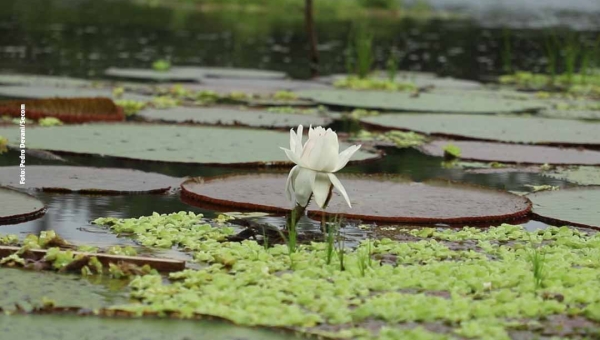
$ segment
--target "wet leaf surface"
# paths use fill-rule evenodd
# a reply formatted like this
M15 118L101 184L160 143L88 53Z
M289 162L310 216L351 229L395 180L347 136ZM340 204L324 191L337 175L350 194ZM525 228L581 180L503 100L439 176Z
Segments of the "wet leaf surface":
M520 145L472 141L461 141L435 140L431 142L417 147L421 151L428 155L439 157L444 157L444 147L449 144L457 146L461 150L460 158L467 160L490 162L514 163L527 164L573 164L600 165L600 152L596 151L570 148L562 148L546 146Z
M285 114L269 112L265 110L238 110L230 108L199 108L177 107L164 110L152 109L142 111L139 116L147 119L181 123L188 122L210 125L237 125L257 127L276 128L294 128L300 125L307 125L324 126L328 125L333 121L330 118L313 115L293 114Z
M569 225L586 226L600 228L600 191L600 187L590 187L588 188L575 188L541 192L528 195L527 196L533 203L533 213L546 220L556 223L561 223Z
M365 220L422 223L447 223L480 222L492 220L505 220L526 215L530 208L528 200L509 193L472 186L441 181L433 181L422 183L412 182L403 177L387 176L368 176L362 177L340 175L340 179L347 191L353 207L349 209L342 197L334 189L334 195L327 210L327 214L340 214L347 217ZM249 209L286 213L293 204L281 198L285 189L286 176L273 174L234 176L197 181L191 180L182 184L182 197L202 202ZM314 201L308 208L314 215L319 211Z
M544 107L544 105L536 102L485 97L458 95L451 95L428 93L421 93L417 95L403 92L365 91L341 90L306 90L296 92L300 97L313 100L321 104L355 108L377 109L397 111L426 112L455 113L502 113L534 111Z
M111 156L131 159L183 163L199 163L208 165L229 164L248 166L262 166L270 164L292 164L277 146L289 146L289 132L267 131L255 129L165 125L151 124L87 124L27 129L27 147L49 151ZM12 127L0 127L0 135L6 136L13 145L18 145L20 136L19 130ZM357 161L380 158L378 154L359 151L352 157ZM350 145L341 143L339 148L344 149Z
M109 89L80 88L72 87L67 88L35 85L36 86L0 86L0 97L14 98L17 99L29 99L52 98L58 97L61 98L86 98L99 97L114 98L113 91ZM128 93L124 93L117 99L131 100L145 102L151 101L152 97L136 94Z
M17 222L36 218L44 214L44 204L40 201L33 197L7 188L0 187L0 224ZM16 180L20 179L19 173L15 173Z
M380 115L362 118L361 122L384 129L392 129L409 130L434 135L449 136L469 139L521 143L567 145L600 145L600 123L584 122L572 120L553 119L483 115L398 114L384 114Z
M545 176L550 177L558 179L564 180L580 185L600 185L600 167L581 166L574 168L560 168L556 170L551 172L546 172L542 174Z
M172 187L177 187L182 180L159 174L127 169L78 167L72 166L28 166L26 174L26 185L19 185L19 177L20 167L14 167L0 167L0 185L26 189L37 189L47 191L56 191L60 192L71 191L83 193L102 194L151 193L164 193Z

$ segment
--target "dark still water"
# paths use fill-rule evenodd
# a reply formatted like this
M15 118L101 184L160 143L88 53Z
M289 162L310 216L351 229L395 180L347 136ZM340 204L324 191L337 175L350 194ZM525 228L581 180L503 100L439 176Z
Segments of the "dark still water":
M307 49L301 8L292 8L288 11L268 12L217 11L203 12L189 7L160 8L128 1L102 0L0 0L0 72L9 72L66 75L92 78L101 77L103 70L111 66L130 67L149 67L154 60L168 58L175 64L256 68L281 70L296 78L308 78ZM396 49L401 69L426 71L463 78L476 79L499 74L504 64L500 57L509 45L513 68L539 71L545 68L544 38L552 34L561 35L572 29L580 30L569 38L581 40L582 46L593 47L600 25L593 1L580 0L571 2L572 8L564 4L557 7L547 0L535 2L539 7L503 1L483 6L480 1L456 0L451 2L431 1L432 10L454 10L470 19L434 19L430 20L400 19L392 15L380 15L359 19L339 18L317 13L317 25L322 74L345 72L345 52L350 28L360 21L375 35L374 46L377 66L384 67L392 49ZM591 22L583 28L573 24L571 28L549 26L585 22ZM503 26L516 27L508 34Z

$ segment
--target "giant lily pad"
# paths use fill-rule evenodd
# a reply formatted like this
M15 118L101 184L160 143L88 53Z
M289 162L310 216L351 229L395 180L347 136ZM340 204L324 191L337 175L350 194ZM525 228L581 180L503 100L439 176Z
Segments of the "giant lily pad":
M540 116L552 118L577 119L600 120L600 110L545 110L540 112Z
M352 204L352 208L348 207L343 198L334 191L334 195L326 212L330 214L340 214L347 217L373 221L416 223L472 223L511 219L526 215L530 209L530 202L525 198L504 192L463 184L453 183L441 180L424 183L415 183L405 178L376 176L358 177L350 175L339 175L341 181L346 189ZM259 175L242 175L208 179L204 180L193 179L182 184L182 197L188 201L194 201L206 204L283 213L289 212L292 204L285 199L284 191L287 176L282 174L261 174ZM308 209L312 214L317 213L318 208L313 201Z
M176 122L180 123L187 122L212 125L238 125L258 127L281 128L287 128L296 127L301 124L304 125L315 125L324 126L328 125L333 121L330 118L313 115L293 114L283 114L270 112L259 110L240 110L224 108L199 108L178 107L165 110L152 109L143 111L138 115L144 118L169 122Z
M459 141L435 140L416 148L429 155L440 157L444 157L444 148L450 144L459 148L461 152L460 157L461 159L478 161L491 162L530 164L572 164L600 165L600 152L596 151L571 148L562 148L546 146L508 144L487 142L471 141Z
M302 98L310 99L322 104L336 106L357 108L391 110L396 111L429 112L460 113L502 113L536 111L544 107L544 105L533 102L486 97L438 94L430 93L423 93L416 95L410 93L400 92L368 91L340 90L307 90L295 92Z
M600 167L584 166L574 168L564 168L555 170L551 172L544 172L543 175L549 177L564 180L580 185L596 185L600 186Z
M52 98L50 99L43 99L12 101L0 101L0 115L7 115L15 117L21 117L21 106L25 104L26 112L26 117L32 119L39 119L49 117L54 117L64 122L77 123L95 121L125 121L125 115L122 108L118 106L111 100L107 98Z
M55 98L56 97L61 98L102 97L113 98L114 96L112 90L108 89L78 88L74 87L70 88L54 87L46 86L0 86L0 97L5 97L19 99ZM146 102L152 100L152 97L129 93L123 93L118 99L130 100Z
M399 72L394 79L395 82L402 83L411 83L418 87L425 87L442 88L465 90L479 89L483 88L483 84L476 81L470 80L458 79L447 77L439 77L432 73L412 72ZM324 83L333 84L337 81L345 79L350 75L344 74L336 74L329 76L320 78L319 80ZM380 71L373 73L370 77L381 79L389 79L387 72Z
M26 185L19 185L19 173L21 169L17 166L0 168L0 185L48 191L73 191L81 193L106 194L145 193L159 193L166 192L170 187L178 184L179 180L165 175L140 171L136 170L111 168L96 168L65 166L27 166L26 179Z
M300 339L306 338L287 333L276 332L265 329L234 326L230 323L216 320L176 320L168 318L115 318L68 315L24 315L18 314L16 315L0 315L0 326L3 336L8 339L51 340L83 340L134 339L156 340L171 339L181 340L186 339L237 340L261 340Z
M124 124L69 125L40 128L28 128L27 133L27 148L58 152L100 155L140 160L217 165L227 164L245 166L284 165L291 164L285 155L278 147L289 145L289 133L285 132L238 128L147 124ZM16 145L20 144L20 130L12 127L0 127L0 134L10 140L9 144ZM357 161L380 158L378 154L359 151L352 157ZM344 149L350 145L341 143L340 149Z
M600 187L589 187L587 188L579 188L563 189L555 191L548 191L531 194L527 196L533 203L533 213L539 217L552 223L600 228Z
M151 69L127 68L110 68L104 71L104 75L108 77L115 78L137 80L163 82L173 81L188 82L195 82L200 81L201 76L195 74L191 74L173 69L162 71L158 71Z
M468 139L520 143L559 145L600 145L600 123L582 122L581 121L544 118L514 117L483 115L463 115L409 114L383 114L376 116L364 117L360 121L375 127L387 129L409 130L432 135L449 136Z
M30 85L43 86L68 87L77 87L90 86L93 82L88 80L59 76L35 75L6 74L5 74L0 74L0 84L7 85L25 85L32 86Z
M0 224L7 224L40 217L45 211L44 204L35 198L26 194L22 193L6 188L0 187L0 213ZM15 172L13 175L17 177L15 180L20 180L20 173Z
M114 304L127 302L126 294L109 291L105 286L91 284L77 275L65 275L46 272L40 272L8 268L0 268L0 286L2 290L0 297L0 307L4 310L14 310L18 304L25 309L33 307L43 307L44 298L53 301L56 307L76 307L90 309L106 307Z
M263 70L255 69L233 68L207 67L183 66L179 67L172 67L173 72L185 73L198 76L201 78L217 78L240 79L283 79L287 77L286 73L275 71Z

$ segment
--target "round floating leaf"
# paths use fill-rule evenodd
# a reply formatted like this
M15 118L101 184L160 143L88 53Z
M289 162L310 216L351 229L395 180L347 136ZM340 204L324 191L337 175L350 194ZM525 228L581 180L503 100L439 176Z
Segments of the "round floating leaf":
M201 76L180 71L173 68L163 71L158 71L151 69L129 68L110 68L104 71L104 75L108 77L115 78L135 80L163 82L173 81L186 82L196 82L200 81Z
M21 105L25 105L26 109L26 117L35 120L48 117L53 117L65 122L72 123L76 123L98 121L125 121L125 115L122 108L118 106L111 100L107 98L53 98L51 99L23 100L19 101L0 101L0 115L8 115L14 117L21 117Z
M434 73L412 72L399 72L394 79L395 82L402 83L411 83L418 87L448 88L451 89L466 90L479 89L483 88L483 84L476 81L471 80L457 79L449 77L437 77ZM333 84L337 81L348 78L348 74L336 74L327 77L323 77L319 79L322 82ZM389 79L388 73L383 71L375 71L370 77L381 79Z
M221 94L228 94L234 92L242 92L248 94L259 94L263 95L276 93L278 91L287 91L309 89L329 89L332 87L315 82L309 81L282 79L232 79L210 78L204 78L201 84L192 83L186 84L182 84L184 88L195 91L214 91ZM305 99L303 102L308 103Z
M0 224L7 224L36 218L44 214L45 208L43 203L32 196L6 188L0 187L0 213ZM13 175L17 181L20 179L20 173L16 171Z
M492 162L531 164L549 164L600 165L600 151L585 150L573 148L562 148L546 146L506 144L501 143L470 141L461 141L433 140L435 141L416 147L426 154L439 157L444 157L444 148L450 144L454 145L460 149L460 159L479 161Z
M0 296L0 307L4 310L16 310L16 304L24 306L42 307L44 298L54 301L56 307L79 307L87 309L92 309L106 307L119 303L126 303L128 299L125 293L119 292L112 292L106 287L95 285L76 275L69 275L8 268L0 268L0 286L4 292Z
M584 166L574 168L565 168L556 170L552 172L544 172L543 175L554 178L564 180L580 185L600 185L600 167Z
M500 220L506 220L526 215L530 209L530 203L527 199L504 192L474 186L443 181L432 181L425 183L415 183L401 177L368 176L360 177L349 175L338 175L351 200L352 208L348 207L344 199L334 189L334 195L327 210L327 214L340 214L347 217L373 221L416 223L473 223ZM184 199L206 204L283 213L288 213L293 204L285 199L285 185L287 176L282 174L262 174L221 177L203 180L192 179L182 184L182 195ZM309 207L310 212L317 213L318 208L313 201Z
M180 180L165 175L134 170L124 169L96 168L65 166L26 166L26 185L19 185L19 174L21 169L17 166L0 168L0 185L48 191L55 191L64 192L73 191L82 193L103 194L148 193L162 193L179 184Z
M547 191L531 194L527 196L533 203L533 213L543 219L555 224L563 224L579 226L586 226L600 228L600 187L590 187L586 188L579 188L563 189L555 191Z
M360 122L379 128L390 129L409 130L427 134L479 140L497 141L517 143L523 143L565 145L600 145L600 123L583 122L572 120L553 119L483 115L397 114L383 114L377 116L363 117Z
M283 79L287 77L286 73L281 72L255 69L233 68L205 67L196 67L190 66L188 67L173 67L172 70L179 73L185 73L198 76L204 78L218 78L241 79Z
M34 75L5 74L0 74L0 84L5 85L24 85L33 86L31 85L42 86L67 87L78 87L91 86L94 82L89 80L66 77L56 76Z
M199 108L177 107L172 109L160 110L156 109L144 110L138 116L148 119L182 123L187 122L212 125L239 125L257 127L280 128L287 128L296 127L301 124L306 125L327 126L333 121L329 118L312 115L275 113L257 110L240 110L224 108Z
M421 93L417 95L405 92L365 91L343 90L307 90L296 92L300 97L310 99L322 104L355 108L378 109L400 111L458 113L502 113L535 111L544 107L543 105L533 102L486 97L459 95L450 95L430 93Z
M544 110L539 113L540 116L552 118L575 119L600 120L600 110Z
M220 165L225 164L243 166L286 165L291 164L279 146L289 147L289 133L285 132L240 128L146 124L124 124L69 125L27 129L27 148L49 151L110 156L130 159L211 165ZM10 126L0 128L0 135L6 137L11 145L20 145L20 130ZM357 161L380 158L378 154L364 152L359 150L352 158ZM341 142L340 148L343 150L350 145Z
M114 98L112 90L108 89L78 88L67 88L44 86L0 86L0 97L5 97L19 99L30 99L51 98L84 98L101 97ZM146 102L151 101L152 97L129 93L123 93L118 99L139 101Z

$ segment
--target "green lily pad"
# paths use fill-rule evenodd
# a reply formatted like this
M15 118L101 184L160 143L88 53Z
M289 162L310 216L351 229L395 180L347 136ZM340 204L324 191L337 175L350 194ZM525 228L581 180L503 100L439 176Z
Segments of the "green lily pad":
M281 72L256 69L232 68L206 67L183 66L181 67L173 67L173 71L177 72L200 76L202 78L217 78L240 79L283 79L287 77L286 73Z
M44 204L40 201L33 197L7 188L0 187L0 208L0 224L4 224L13 223L30 219L36 218L44 214L45 210ZM20 181L20 173L16 171L13 175L16 181Z
M321 104L345 107L400 111L423 112L462 113L509 113L535 111L544 108L544 105L535 102L497 98L459 95L449 95L430 93L421 93L417 95L404 92L366 91L342 90L306 90L295 92L302 98L310 99Z
M600 110L544 110L539 113L539 116L547 117L552 118L575 119L598 120L600 120Z
M52 98L56 97L63 98L78 98L83 97L87 98L96 97L102 97L113 98L114 96L112 90L108 89L80 88L70 88L43 86L0 86L0 97L5 97L19 99L25 99ZM139 101L146 102L151 101L152 97L129 93L123 93L118 99Z
M516 163L523 164L547 164L600 165L600 151L586 150L574 148L562 148L546 146L508 144L500 143L472 141L459 141L435 140L431 142L417 147L421 151L429 155L439 157L444 157L444 148L449 144L455 145L460 151L460 158L466 160L489 162Z
M542 219L551 223L600 228L600 191L600 187L590 187L586 188L578 188L564 189L553 191L547 191L531 194L527 196L533 202L533 213Z
M166 82L172 81L187 82L199 82L201 77L195 74L191 74L177 70L174 68L164 71L159 71L151 69L127 68L110 68L104 71L104 75L108 77L114 78L145 81Z
M27 166L25 185L19 185L19 173L21 169L17 166L0 168L0 185L31 189L37 189L47 191L72 192L99 194L151 193L162 193L179 184L180 180L165 175L134 170L113 168L97 168L66 166Z
M539 118L480 115L398 114L383 114L376 116L364 117L360 121L369 125L385 129L408 130L427 134L477 140L556 145L600 145L600 123L595 123L570 120Z
M49 86L60 87L81 87L93 85L93 81L68 77L57 76L35 75L6 74L5 74L0 74L0 84L7 85Z
M134 339L156 340L171 339L175 340L196 339L227 340L264 340L301 339L293 334L270 331L266 329L234 326L231 323L213 320L175 320L167 318L114 318L65 315L53 315L0 315L0 328L4 337L8 339L51 340L83 340Z
M439 223L475 223L505 220L525 216L531 209L530 203L527 199L504 192L470 185L449 182L441 180L416 183L400 176L366 176L362 177L340 174L338 176L345 188L352 203L352 208L348 207L344 199L335 191L325 213L369 221L434 224ZM182 196L186 202L194 203L200 206L204 204L280 213L287 213L294 205L285 199L285 186L287 174L259 174L257 175L239 175L186 181L182 185ZM320 217L319 208L313 200L308 207L309 213Z
M483 84L479 82L471 80L458 79L449 77L439 77L432 73L412 72L399 72L394 79L395 82L402 83L411 83L418 87L423 87L444 88L466 90L479 89L483 88ZM337 74L321 78L320 80L325 83L332 84L340 80L347 78L348 74ZM372 77L382 79L389 79L387 72L383 71L373 72Z
M289 133L245 128L144 124L99 124L71 125L36 128L32 127L27 130L27 148L59 152L99 155L141 160L212 165L263 166L268 165L288 165L292 164L278 146L289 146ZM9 145L17 145L20 141L20 130L10 126L0 128L0 134L9 140ZM359 161L377 159L381 155L359 151L352 158ZM344 143L339 143L342 150L350 145Z
M52 300L56 307L74 307L92 309L106 307L116 304L128 302L127 293L122 291L118 292L111 291L105 286L91 283L77 275L58 274L50 272L25 270L10 268L0 268L0 307L4 310L14 310L17 304L26 307L42 306L44 298Z
M292 114L282 114L269 112L262 110L240 110L225 108L203 108L177 107L165 110L151 109L142 111L139 116L147 119L181 123L188 122L211 125L237 125L257 127L278 128L289 128L296 127L301 124L306 125L327 126L333 121L329 118L314 115Z
M600 167L584 166L573 168L565 168L554 170L556 171L541 173L545 176L568 181L580 185L600 185Z

